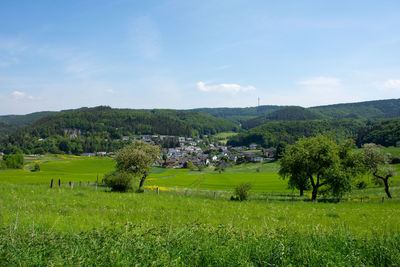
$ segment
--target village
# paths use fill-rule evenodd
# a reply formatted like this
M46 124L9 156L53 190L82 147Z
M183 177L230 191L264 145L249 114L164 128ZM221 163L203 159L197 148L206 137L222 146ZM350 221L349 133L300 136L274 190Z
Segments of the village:
M155 167L161 167L178 169L183 168L202 168L212 166L228 167L233 164L239 164L247 162L259 163L265 161L270 161L275 159L275 148L265 149L256 144L250 144L248 147L244 146L227 146L220 142L216 141L209 141L208 136L204 136L205 140L198 138L182 137L159 135L142 135L137 137L123 136L121 140L127 143L138 141L143 141L155 145L161 145L162 147L159 159L152 165ZM114 156L114 152L105 152L101 151L94 153L82 153L81 156L94 157Z

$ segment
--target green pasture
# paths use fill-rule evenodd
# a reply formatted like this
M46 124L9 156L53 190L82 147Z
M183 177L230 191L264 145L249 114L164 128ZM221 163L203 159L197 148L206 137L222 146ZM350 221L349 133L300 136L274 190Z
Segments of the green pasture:
M240 202L164 192L159 195L148 191L144 194L126 193L111 193L107 188L88 186L76 186L71 190L67 185L50 189L46 184L0 184L0 265L24 266L41 265L61 266L92 265L113 266L117 265L176 266L228 266L283 265L326 266L348 265L387 266L400 264L400 210L398 201L387 201L383 203L371 203L349 202L337 204L329 203L294 202L275 201L270 203L265 200Z

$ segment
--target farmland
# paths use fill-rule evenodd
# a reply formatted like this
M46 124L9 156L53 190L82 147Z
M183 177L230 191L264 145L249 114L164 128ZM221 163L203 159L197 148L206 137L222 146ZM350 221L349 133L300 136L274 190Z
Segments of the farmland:
M166 265L174 266L203 265L223 266L231 265L265 265L269 264L286 265L398 265L400 261L400 210L398 176L393 180L392 192L396 199L379 201L384 194L383 189L370 185L368 189L354 191L345 197L341 203L313 203L305 200L310 196L298 198L277 175L278 163L246 164L227 169L222 174L208 168L201 172L184 169L153 169L146 183L148 188L144 194L126 193L114 193L100 185L97 189L93 186L98 174L100 179L115 167L111 158L92 158L58 155L48 155L38 158L28 159L25 170L0 170L0 262L9 265ZM239 182L251 182L253 186L250 202L238 202L228 200L234 188ZM50 189L50 178L61 179L62 185ZM29 172L30 165L39 162L42 169L38 172ZM74 189L70 189L67 181L75 181ZM159 195L152 188L163 187ZM217 192L215 200L212 192ZM359 201L364 196L364 202Z

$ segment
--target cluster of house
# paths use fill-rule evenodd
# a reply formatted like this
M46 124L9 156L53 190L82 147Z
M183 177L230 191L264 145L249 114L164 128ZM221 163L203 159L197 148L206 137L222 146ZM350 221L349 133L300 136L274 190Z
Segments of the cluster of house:
M200 139L171 136L157 135L143 135L139 137L122 136L122 141L130 141L141 140L153 144L159 144L169 139L177 141L177 146L173 148L162 148L159 161L158 159L154 164L154 166L161 166L169 168L185 168L189 162L192 162L194 166L198 166L202 165L206 166L213 165L218 165L222 163L253 162L262 162L266 160L271 160L275 158L275 149L258 149L259 147L255 144L251 144L247 147L241 146L236 147L219 145L211 143L209 144ZM100 152L95 153L83 153L82 156L112 156L114 153Z

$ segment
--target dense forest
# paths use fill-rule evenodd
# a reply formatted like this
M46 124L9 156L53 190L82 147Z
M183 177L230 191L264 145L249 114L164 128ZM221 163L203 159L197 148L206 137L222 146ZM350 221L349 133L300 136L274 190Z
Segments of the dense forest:
M238 127L235 123L205 114L192 112L184 112L172 110L142 110L114 109L102 106L93 108L85 108L60 112L43 118L23 128L18 129L15 133L5 138L1 143L0 150L7 152L17 149L32 153L40 153L49 152L54 153L61 152L78 154L84 152L113 151L123 145L121 141L123 136L146 135L151 135L155 134L175 136L195 136L210 135L224 131L237 131Z
M400 99L393 99L307 108L292 106L265 106L242 108L207 108L187 110L178 110L156 109L150 110L114 109L104 106L54 112L38 112L25 115L10 115L0 116L0 151L6 152L21 150L26 153L62 152L78 154L83 152L114 151L124 145L122 136L152 135L157 134L174 136L199 137L226 131L240 132L240 134L231 138L227 144L234 145L247 145L251 143L256 143L266 147L276 146L280 142L292 143L302 137L312 136L319 134L329 135L339 141L349 138L355 139L358 145L371 142L387 146L399 145L399 133L400 121L392 118L400 118ZM172 140L166 147L174 145Z
M395 120L390 120L384 121L376 125L366 127L360 131L357 137L357 145L361 146L362 144L369 143L374 143L379 144L385 146L400 146L400 118Z
M243 122L242 127L245 129L249 129L267 123L271 121L287 121L310 120L314 120L327 118L325 116L315 111L301 107L297 106L289 106L277 110L270 113L266 115L254 118Z
M339 142L349 138L356 138L359 131L366 126L366 122L361 120L345 119L340 119L336 120L321 120L299 121L279 121L269 122L260 126L251 129L238 135L231 137L227 144L237 146L247 146L252 143L255 143L267 148L270 147L275 147L281 142L292 144L302 137L309 137L321 134L330 136Z

